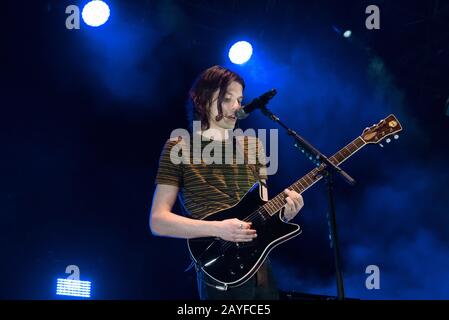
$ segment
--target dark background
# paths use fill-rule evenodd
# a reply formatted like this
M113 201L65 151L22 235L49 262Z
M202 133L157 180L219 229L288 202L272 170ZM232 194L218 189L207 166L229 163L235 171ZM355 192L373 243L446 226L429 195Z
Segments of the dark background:
M0 225L0 299L56 299L56 278L65 276L66 265L79 265L82 280L91 280L93 299L197 299L194 272L183 272L190 262L184 240L153 237L147 225L160 149L174 128L186 127L185 98L194 78L204 69L219 63L238 72L246 79L245 102L273 87L279 92L270 104L271 110L328 156L361 134L363 129L394 113L405 129L398 140L382 148L370 144L342 165L359 183L353 188L337 178L335 196L346 293L350 297L365 299L449 299L448 141L449 123L445 104L449 94L449 3L445 1L182 1L107 1L112 11L108 23L95 29L81 22L80 30L65 29L65 8L72 3L82 7L87 1L54 1L2 2L1 90ZM295 221L303 227L303 234L272 251L271 258L280 289L287 291L332 295L336 292L332 251L329 246L326 216L327 206L324 184L320 183L304 193L305 207ZM268 179L271 197L312 169L312 164L297 153L286 133L279 131L279 171ZM243 66L232 65L226 56L231 44L238 40L251 41L255 51L251 60ZM366 7L373 3L380 8L380 30L365 29ZM377 265L380 269L380 290L365 289L366 266ZM240 124L244 128L278 128L258 112ZM353 36L346 40L335 29L352 29Z

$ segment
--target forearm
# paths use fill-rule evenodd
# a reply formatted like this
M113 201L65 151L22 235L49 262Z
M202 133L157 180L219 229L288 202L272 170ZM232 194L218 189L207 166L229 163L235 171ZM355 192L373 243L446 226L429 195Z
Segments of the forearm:
M189 218L181 216L172 212L155 213L151 214L151 220L150 225L152 233L159 236L164 236L182 238L187 239L201 237L216 237L218 233L218 221L208 221Z

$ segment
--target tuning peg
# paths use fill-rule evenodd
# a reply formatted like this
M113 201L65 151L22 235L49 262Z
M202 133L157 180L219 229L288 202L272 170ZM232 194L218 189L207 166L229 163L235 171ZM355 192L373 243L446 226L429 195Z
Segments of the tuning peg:
M383 148L384 147L383 144L379 143L379 146Z
M399 139L399 135L395 134L397 135L394 135L394 139L396 140Z
M388 137L386 140L386 143L390 143L391 141L390 137L389 139Z

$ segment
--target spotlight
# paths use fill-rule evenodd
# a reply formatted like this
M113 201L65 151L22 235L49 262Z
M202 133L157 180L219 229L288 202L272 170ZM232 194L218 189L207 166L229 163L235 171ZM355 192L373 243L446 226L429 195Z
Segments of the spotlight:
M91 282L87 281L74 280L66 279L57 279L57 290L56 295L68 296L90 298L91 294Z
M346 30L343 34L344 37L347 38L351 37L352 33L352 31L350 30Z
M229 51L229 58L232 63L237 64L243 64L247 62L251 57L253 52L253 49L250 43L246 41L239 41L232 46Z
M103 25L108 19L110 15L110 10L107 4L100 0L93 0L88 3L83 7L82 14L83 21L88 25L93 27L97 27Z

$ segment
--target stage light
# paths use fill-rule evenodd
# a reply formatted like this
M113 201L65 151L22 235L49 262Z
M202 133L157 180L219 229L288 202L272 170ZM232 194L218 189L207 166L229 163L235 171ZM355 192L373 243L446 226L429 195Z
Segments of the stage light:
M82 17L84 22L88 25L93 27L97 27L103 25L108 19L110 15L110 10L108 6L105 2L98 0L93 0L85 5L82 11Z
M229 51L229 58L232 63L237 64L241 64L245 63L251 58L253 51L253 49L250 43L246 41L239 41L232 46Z
M91 292L91 282L87 281L74 280L66 279L57 279L57 288L56 295L68 296L90 298Z
M344 37L347 38L351 37L352 33L352 31L350 30L346 30L343 34Z

